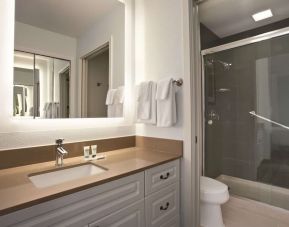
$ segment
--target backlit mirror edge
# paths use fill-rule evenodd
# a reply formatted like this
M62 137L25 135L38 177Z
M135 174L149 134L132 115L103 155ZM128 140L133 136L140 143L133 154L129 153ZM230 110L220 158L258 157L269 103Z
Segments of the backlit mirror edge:
M127 126L133 124L133 117L134 113L133 108L133 102L128 98L126 98L124 105L124 116L121 118L85 118L55 119L39 119L35 120L25 119L18 119L13 116L12 108L13 104L9 98L5 99L3 106L3 111L0 115L2 120L0 120L3 127L1 127L0 132L8 132L31 131L44 130L42 129L49 130L65 129L78 128L107 127L118 126ZM132 90L133 80L133 73L134 69L133 56L134 47L132 42L134 34L134 0L126 0L125 3L125 85L125 93L126 97L132 97L133 89ZM10 54L5 56L10 58L6 62L6 75L11 75L11 77L2 78L3 85L6 86L6 97L12 97L13 92L11 88L13 83L13 64L14 42L14 32L15 20L14 16L15 10L15 0L9 2L9 6L7 9L7 15L3 15L4 19L10 18L9 26L2 26L6 30L2 32L8 32L4 43L6 52ZM55 56L71 60L72 63L78 63L78 59L73 59L68 56L60 56L52 53ZM76 68L76 64L71 69L75 74ZM36 51L40 54L44 54L38 51ZM7 37L11 37L8 40ZM19 46L17 49L21 49Z

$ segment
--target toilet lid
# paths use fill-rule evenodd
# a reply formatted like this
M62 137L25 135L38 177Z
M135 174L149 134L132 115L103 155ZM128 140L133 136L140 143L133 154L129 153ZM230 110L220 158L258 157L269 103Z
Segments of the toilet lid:
M227 191L228 189L227 185L226 185L221 182L211 178L203 176L201 176L200 181L200 188L202 192L207 193L219 193Z

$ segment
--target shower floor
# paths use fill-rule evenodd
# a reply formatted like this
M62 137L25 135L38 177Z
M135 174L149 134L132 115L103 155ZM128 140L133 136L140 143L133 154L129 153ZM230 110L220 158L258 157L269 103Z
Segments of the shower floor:
M231 196L228 202L222 206L222 211L223 215L224 223L226 227L289 227L289 211L284 209L275 207L270 205L259 202L245 198L235 196Z

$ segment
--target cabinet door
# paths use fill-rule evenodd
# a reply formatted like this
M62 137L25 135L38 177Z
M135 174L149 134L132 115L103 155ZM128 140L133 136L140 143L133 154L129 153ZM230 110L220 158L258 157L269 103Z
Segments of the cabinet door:
M90 224L89 223L89 227L145 227L144 208L144 201L142 200L117 212L103 218Z
M159 227L180 227L180 220L179 216L175 216L175 217L171 219L167 222L166 222Z
M179 209L180 211L179 204L179 182L176 183L171 185L145 198L146 225L148 227L159 227L164 225L171 218L179 215Z
M179 160L175 160L175 161L170 162L150 169L145 171L145 195L148 195L161 189L171 184L179 181L180 170L179 165Z

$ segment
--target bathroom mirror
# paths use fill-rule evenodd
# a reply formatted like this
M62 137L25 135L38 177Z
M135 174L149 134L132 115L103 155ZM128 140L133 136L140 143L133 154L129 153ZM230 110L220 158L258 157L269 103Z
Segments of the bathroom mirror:
M49 119L66 118L96 118L123 117L124 91L124 74L125 6L123 1L115 0L64 0L60 1L56 0L15 0L15 22L13 96L13 116L20 118Z

